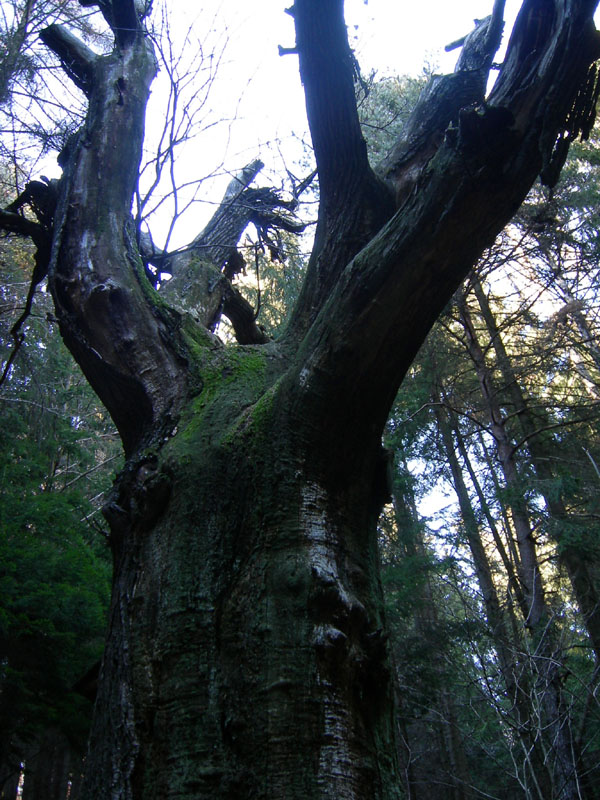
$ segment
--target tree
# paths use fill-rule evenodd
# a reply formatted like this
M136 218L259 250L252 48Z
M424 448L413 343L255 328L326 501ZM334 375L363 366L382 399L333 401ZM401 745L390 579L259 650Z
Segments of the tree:
M101 656L110 589L110 561L98 521L102 494L110 485L109 469L117 467L118 449L115 430L107 427L107 416L59 338L52 333L51 299L45 293L36 299L35 313L27 321L27 336L0 394L3 424L0 436L0 663L0 796L14 800L22 767L26 763L24 797L64 800L69 772L80 773L91 718L92 702L74 687ZM30 268L23 243L1 242L0 257L4 268L0 308L0 353L9 353L13 342L7 329L25 303L28 282L23 280ZM69 797L77 797L73 785Z
M66 23L89 43L101 45L104 39L90 22L90 13L83 13L77 0L9 0L3 5L0 17L0 116L3 134L0 144L1 157L14 165L13 186L18 183L28 155L37 158L45 152L59 149L65 138L82 124L85 109L79 92L71 90L67 77L49 65L39 41L40 32L52 23Z
M403 513L394 531L387 513L382 518L384 585L388 620L403 698L398 710L402 768L409 796L435 796L441 783L444 798L452 785L473 786L496 797L564 797L565 781L578 782L571 794L591 792L597 777L595 674L593 654L593 602L595 553L594 495L598 408L593 402L594 365L584 350L593 342L597 293L592 277L597 269L594 228L578 209L593 206L597 176L579 149L569 155L566 172L547 200L542 189L533 189L521 210L476 266L438 320L404 380L386 427L386 445L396 452L396 481L408 457L419 478L407 484L416 497L407 504L405 487L394 506L428 509L435 521L426 534L435 554L448 553L441 580L458 590L459 602L431 594L425 601L414 585L420 569L406 552L417 511ZM527 579L515 537L513 509L518 502L518 530L530 527L531 552L526 558L542 577L548 612L544 626L533 626L526 599ZM466 746L467 775L455 756L445 779L435 770L452 754L455 737L450 737L441 753L434 722L456 729ZM434 617L455 621L467 634L454 649L435 630L435 639L418 620ZM447 689L458 712L452 713L431 690L415 704L421 684ZM417 640L406 630L407 598L415 607ZM457 501L436 512L431 510L450 485ZM431 669L440 661L445 667L443 681L433 679ZM570 511L557 520L557 499ZM572 185L585 182L585 195L573 193ZM568 569L579 552L578 570ZM567 280L573 287L565 298ZM535 242L543 236L543 251Z
M502 0L466 39L454 75L432 78L389 156L375 170L369 163L356 108L353 59L348 44L341 0L297 0L291 9L319 180L320 204L315 243L303 285L284 333L270 341L233 287L243 207L275 226L285 217L279 197L256 209L248 172L232 185L212 222L195 241L179 282L186 294L193 271L207 291L199 314L191 314L185 298L166 300L149 282L131 212L142 145L145 107L156 62L142 23L148 6L125 0L80 0L83 6L97 5L114 34L113 53L100 58L56 24L41 34L89 100L86 121L61 155L63 179L43 190L52 213L32 220L19 212L31 199L27 192L0 216L4 229L38 238L63 339L116 422L128 461L103 512L110 524L114 567L112 603L83 796L99 798L185 797L390 798L398 796L392 703L377 555L377 517L388 492L388 460L381 448L381 434L398 386L431 325L475 260L511 217L538 175L554 183L572 139L591 128L597 81L592 63L600 53L591 0L524 1L494 87L485 100L485 88L502 29ZM239 344L225 346L210 332L221 313L229 315Z
M585 613L577 613L567 577L559 577L560 552L539 497L540 488L531 477L532 453L516 446L521 481L505 486L499 454L507 431L493 433L492 425L502 425L522 439L517 414L507 418L509 384L500 388L495 382L500 368L485 370L485 386L477 386L481 369L475 369L470 354L480 357L461 325L454 304L449 304L417 357L401 389L387 427L386 444L419 466L419 480L411 482L421 501L435 487L437 491L420 510L439 504L444 487L451 486L456 497L456 514L451 505L436 513L426 536L436 554L445 553L463 567L443 566L444 582L461 588L457 621L468 633L454 652L437 634L436 647L426 659L418 658L427 636L419 636L418 643L406 646L406 634L398 640L395 620L407 602L396 602L397 588L384 592L392 609L391 642L402 657L398 660L403 690L400 718L406 718L407 698L414 697L421 680L436 685L425 677L438 660L447 666L443 683L458 708L458 736L468 743L467 760L473 786L496 797L557 797L566 795L566 782L576 780L579 786L571 787L573 796L593 796L598 764L594 732L597 716L593 652L584 627ZM545 389L544 408L551 417L557 398L546 382L548 360L540 357L540 342L528 342L523 333L538 311L528 303L528 314L509 314L497 298L494 302L498 321L503 319L503 333L523 377L525 360L530 390ZM531 510L533 554L546 589L547 621L535 630L521 579L523 568L508 506L519 500ZM435 764L443 763L431 735L425 739L410 722L400 734L412 773L408 781L417 798L424 779L417 773L425 746L429 750L425 780L435 782ZM397 581L414 603L420 600L414 584L420 568L401 557ZM419 614L448 618L453 604L447 595L441 603L420 602ZM485 323L471 313L472 327L489 360L494 353L494 335L484 342ZM433 720L453 720L436 697L428 698L422 705ZM402 544L409 536L413 514L405 514L395 535ZM554 444L553 461L559 464L565 456L564 431ZM480 448L480 438L485 438L492 460L488 462ZM385 538L384 560L386 580L389 545ZM489 421L490 398L495 405L493 421ZM435 796L436 788L427 786L425 796ZM449 775L455 779L461 775L454 765ZM542 406L541 397L531 406L537 410ZM538 357L532 365L527 348ZM493 764L493 779L485 766ZM465 289L456 298L464 303ZM474 270L466 285L474 284ZM495 287L507 286L507 277ZM486 758L477 759L478 747ZM512 795L517 780L521 788ZM587 561L594 557L587 548Z

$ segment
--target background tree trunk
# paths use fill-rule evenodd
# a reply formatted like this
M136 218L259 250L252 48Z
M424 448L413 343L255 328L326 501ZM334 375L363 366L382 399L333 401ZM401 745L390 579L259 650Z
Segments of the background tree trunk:
M72 764L72 753L71 748L64 734L56 730L49 730L32 746L26 762L22 796L23 800L66 800L67 796L70 772Z
M600 663L600 594L593 578L593 550L574 543L569 539L585 538L587 526L583 526L568 513L564 500L559 477L555 475L552 467L553 459L553 445L545 430L547 422L544 416L534 414L522 390L507 353L487 297L478 277L473 277L473 288L494 349L504 384L511 401L524 441L527 445L537 479L536 488L542 494L548 511L554 523L552 527L553 536L559 547L559 558L569 576L575 597L583 616L598 663ZM589 329L582 323L587 338L591 340ZM580 537L574 533L580 528Z

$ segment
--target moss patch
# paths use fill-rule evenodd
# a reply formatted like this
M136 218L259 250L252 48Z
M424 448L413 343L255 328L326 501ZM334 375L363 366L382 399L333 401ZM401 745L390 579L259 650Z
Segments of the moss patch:
M219 444L228 444L232 442L236 431L240 430L251 414L250 408L264 395L267 378L267 357L260 346L243 346L236 345L215 351L186 335L186 341L192 352L202 378L202 389L183 411L173 445L181 458L194 453L198 447Z

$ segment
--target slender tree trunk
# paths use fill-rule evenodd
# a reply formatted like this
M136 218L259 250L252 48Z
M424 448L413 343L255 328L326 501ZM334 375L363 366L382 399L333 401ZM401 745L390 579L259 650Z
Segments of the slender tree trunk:
M600 663L600 593L593 576L593 566L590 562L590 548L583 551L576 544L569 541L569 534L582 526L567 511L559 480L552 467L555 444L549 442L544 431L546 419L534 414L522 390L505 347L486 294L479 280L474 276L472 281L475 294L490 336L505 387L510 398L538 480L536 489L543 495L548 513L553 521L552 532L559 549L559 558L570 578L574 594L583 616L598 663Z
M430 723L424 726L420 720L410 726L409 741L413 741L416 749L420 744L422 748L432 727L436 732L437 750L433 750L439 769L434 769L428 757L426 770L414 770L414 792L416 798L435 797L439 789L436 785L435 777L445 782L444 796L457 800L468 800L473 797L467 757L458 724L454 698L444 687L444 656L435 640L438 621L436 602L430 581L427 576L419 586L419 597L415 603L413 616L415 631L422 641L429 642L433 661L432 670L439 675L438 682L441 688L436 694L430 710ZM404 483L402 490L397 484L393 491L393 502L396 521L401 537L402 556L423 562L426 558L426 548L412 487Z
M68 800L85 800L82 790L83 778L83 770L85 766L81 759L78 759L76 764L74 764L72 772L70 776L70 783L68 796Z
M494 438L498 457L509 494L507 502L515 531L519 553L519 576L526 602L525 624L534 630L546 615L543 587L533 535L526 505L523 497L522 484L514 457L514 446L506 429L504 416L500 407L490 371L487 366L483 350L479 342L464 296L460 296L459 309L466 338L466 346L475 368L479 380L484 406L490 422L490 431Z
M551 796L552 781L540 742L535 735L535 714L531 704L531 690L534 682L527 669L527 664L521 663L522 641L514 641L510 634L495 586L489 561L481 536L479 526L455 451L455 437L460 451L466 452L456 420L451 419L436 397L437 402L434 407L447 459L451 469L452 477L463 521L466 536L483 600L492 640L497 653L500 670L506 693L511 705L510 713L514 718L514 727L528 755L524 772L534 771L532 785L541 789L543 798Z
M597 338L591 330L588 320L583 312L583 306L573 294L566 277L560 268L554 255L548 247L543 247L544 256L550 264L565 303L570 306L570 315L573 319L580 335L582 343L586 352L592 360L593 367L598 374L596 377L600 376L600 346ZM600 387L597 381L590 380L590 384L596 397L600 397Z
M451 470L453 482L461 513L468 545L472 556L478 583L481 591L493 641L496 645L503 675L509 696L514 699L516 695L515 679L513 674L510 641L503 613L494 582L488 558L481 537L478 523L476 517L456 454L452 431L457 439L460 435L457 428L447 417L447 412L441 408L439 401L434 405L446 456Z
M3 800L16 800L17 796L17 792L19 785L20 777L20 773L17 771L11 774L3 783L0 787L0 797Z
M508 586L508 597L515 595L518 606L521 610L525 608L524 600L516 572L515 554L510 542L507 549L500 533L486 497L479 481L458 425L458 422L451 413L450 420L452 429L455 435L457 448L469 475L469 479L475 490L480 508L483 514L492 537L496 550L502 561L506 575ZM511 531L506 517L505 522L510 539ZM492 465L488 463L488 469ZM512 609L512 598L510 604Z
M400 773L401 777L400 784L403 790L403 796L404 800L418 800L414 763L414 755L407 724L402 712L400 702L396 704L397 713L397 718L399 749L399 755Z
M531 665L538 680L533 688L542 713L539 720L540 732L548 725L551 735L548 746L553 754L553 795L562 800L575 800L580 797L577 759L562 700L559 673L561 665L557 634L551 613L546 605L543 582L531 526L514 455L514 446L509 436L490 372L463 294L459 299L459 310L466 337L466 345L478 376L485 408L490 421L490 430L495 439L498 457L509 496L508 503L515 529L520 558L519 577L526 602L525 624L532 637Z
M513 564L518 576L520 568L520 557L516 542L512 521L509 515L509 510L503 496L504 495L503 488L497 474L497 459L495 459L481 431L479 431L478 436L479 445L494 489L495 495L500 511L506 541L512 564ZM515 592L517 601L524 620L527 616L527 605L521 586Z
M25 765L25 772L22 796L24 800L67 800L68 787L72 756L70 746L64 734L56 730L48 730L32 748Z

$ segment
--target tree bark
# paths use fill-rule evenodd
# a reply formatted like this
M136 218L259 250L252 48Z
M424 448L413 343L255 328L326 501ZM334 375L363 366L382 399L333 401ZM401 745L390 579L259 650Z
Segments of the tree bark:
M376 512L368 466L350 485L332 486L311 470L312 451L305 446L306 433L300 418L275 422L265 400L256 402L270 368L267 356L254 352L254 363L242 362L244 370L251 370L245 392L221 390L213 403L180 422L178 436L165 446L153 475L172 475L168 515L150 528L140 520L118 546L110 635L100 680L99 704L107 710L96 722L87 786L89 796L101 796L106 774L116 775L118 785L131 785L131 796L228 797L360 797L367 791L376 797L395 797L392 720L375 541ZM224 359L219 371L240 377L238 360ZM210 435L198 424L198 414L214 417ZM248 409L241 426L236 421L239 407Z

